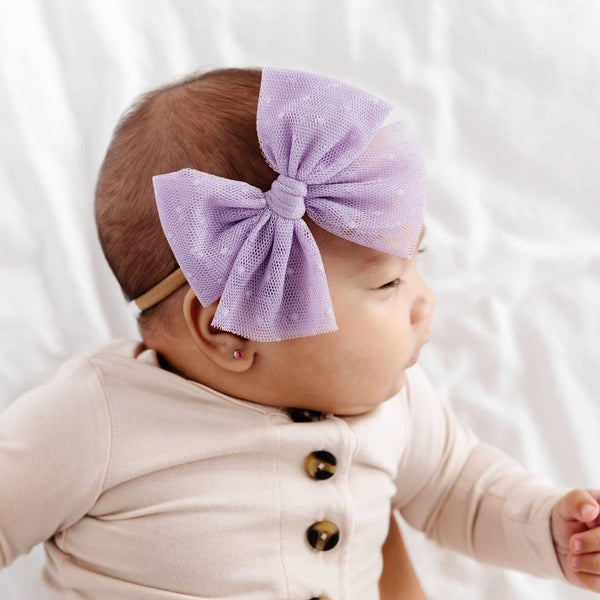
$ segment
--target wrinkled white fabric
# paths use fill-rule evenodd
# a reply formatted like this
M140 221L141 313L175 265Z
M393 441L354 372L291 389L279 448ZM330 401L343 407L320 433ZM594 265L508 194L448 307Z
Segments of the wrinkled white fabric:
M366 415L343 417L329 415L319 422L295 423L284 409L237 399L160 368L156 352L133 340L116 340L86 355L65 362L51 381L18 397L0 417L0 566L5 566L43 540L48 559L42 576L52 599L130 600L220 598L239 600L326 597L333 599L378 599L378 581L382 567L381 547L387 535L390 503L412 524L440 543L480 559L545 577L562 578L550 538L549 515L554 502L565 492L543 478L529 474L500 451L480 443L439 398L418 364L407 370L408 386ZM327 552L317 552L307 543L306 528L323 518L334 522L340 530L339 544ZM324 448L338 459L334 476L322 482L308 477L303 466L306 455Z

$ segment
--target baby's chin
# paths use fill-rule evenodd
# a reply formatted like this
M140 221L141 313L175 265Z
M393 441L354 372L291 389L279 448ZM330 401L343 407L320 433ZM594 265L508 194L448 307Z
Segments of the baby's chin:
M395 397L405 386L407 382L405 371L402 371L391 387L389 392L378 398L374 397L372 402L361 404L363 405L348 406L344 406L332 411L328 411L338 416L356 416L367 413L375 409L379 405Z

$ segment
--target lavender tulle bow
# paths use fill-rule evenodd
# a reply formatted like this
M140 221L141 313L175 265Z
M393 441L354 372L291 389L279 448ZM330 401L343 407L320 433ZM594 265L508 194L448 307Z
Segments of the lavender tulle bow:
M316 224L334 234L355 243L406 258L413 256L419 236L425 210L425 175L420 149L402 121L380 126L393 107L381 99L343 81L316 73L273 67L263 67L257 112L257 132L261 149L270 167L280 174L267 193L245 182L232 180L189 168L152 177L161 225L181 269L203 307L220 299L212 326L257 341L275 341L336 331L337 326L320 251L302 216L306 213Z

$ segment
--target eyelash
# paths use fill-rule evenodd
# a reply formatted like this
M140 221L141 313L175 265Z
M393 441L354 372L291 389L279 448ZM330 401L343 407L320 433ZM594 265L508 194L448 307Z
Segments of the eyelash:
M379 289L391 289L397 287L403 283L405 281L399 278L396 278L396 279L385 284L380 287ZM425 252L427 248L422 248L418 250L419 254L421 252Z
M380 289L390 289L396 287L400 285L404 282L402 279L398 278L381 286Z

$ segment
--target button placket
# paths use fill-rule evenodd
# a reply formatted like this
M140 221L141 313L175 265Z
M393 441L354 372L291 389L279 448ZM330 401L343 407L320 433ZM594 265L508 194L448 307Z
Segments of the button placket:
M336 473L337 460L333 454L326 450L322 449L311 452L304 460L304 469L308 476L317 481L322 481L330 478ZM326 520L314 522L306 531L306 537L310 545L317 551L327 551L332 549L339 543L339 529L333 522ZM317 422L326 418L326 414L316 410L297 408L286 408L288 415L294 422ZM330 600L328 596L320 595L309 600Z

